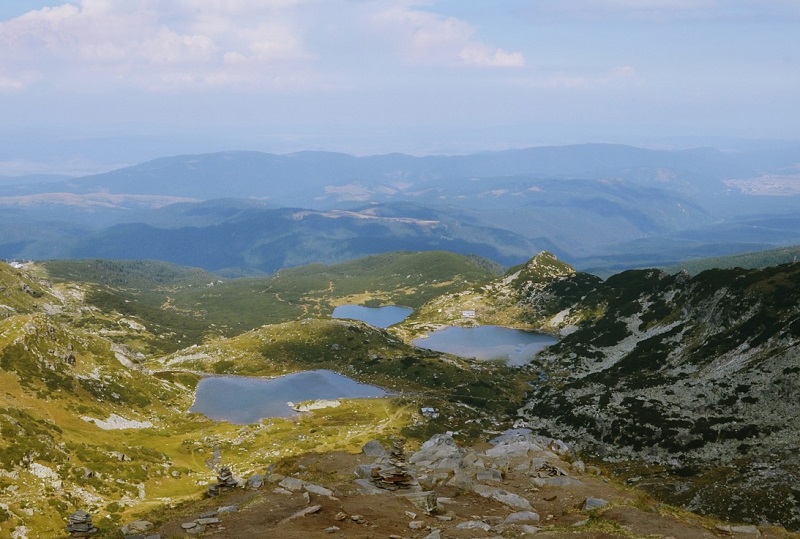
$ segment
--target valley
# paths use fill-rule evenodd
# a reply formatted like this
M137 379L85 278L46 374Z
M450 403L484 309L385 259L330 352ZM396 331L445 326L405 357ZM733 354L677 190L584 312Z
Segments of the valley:
M159 508L186 511L201 498L219 465L231 466L243 478L309 453L357 452L372 439L406 438L411 451L436 433L454 432L460 443L474 444L521 421L543 435L562 439L587 460L664 501L729 520L798 527L792 488L799 469L792 464L798 429L795 423L797 314L796 265L671 274L655 270L631 270L605 280L576 270L547 252L502 273L489 261L442 252L384 254L333 266L320 265L283 270L272 277L228 280L203 271L158 262L83 260L2 266L2 366L1 534L35 537L60 536L65 516L77 509L90 510L109 538L134 517L157 518ZM189 410L200 378L209 375L268 377L322 368L391 391L387 397L339 400L338 405L242 425L213 421ZM474 327L493 324L548 333L559 340L523 367L467 359L411 346L411 340L446 326ZM415 311L401 323L384 329L354 320L329 318L335 305L407 305Z

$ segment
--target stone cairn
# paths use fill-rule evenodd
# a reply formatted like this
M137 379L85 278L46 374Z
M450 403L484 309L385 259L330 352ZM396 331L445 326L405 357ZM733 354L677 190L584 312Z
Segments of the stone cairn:
M72 538L88 537L98 532L97 528L93 526L91 515L83 510L79 510L69 516L69 522L66 528Z
M217 475L217 483L213 484L208 487L208 495L215 496L219 494L221 490L228 490L236 488L238 486L238 482L233 476L232 472L228 466L221 466Z
M392 447L389 457L389 466L372 469L372 481L378 487L389 490L396 490L400 488L409 488L413 482L413 477L409 474L407 462L404 450L405 439L395 439L392 443Z

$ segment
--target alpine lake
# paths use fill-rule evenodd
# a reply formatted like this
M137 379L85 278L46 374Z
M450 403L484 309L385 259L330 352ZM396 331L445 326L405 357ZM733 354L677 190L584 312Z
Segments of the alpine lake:
M270 417L290 417L297 413L292 403L305 401L385 397L389 393L382 388L361 383L328 370L314 370L295 373L269 379L238 376L212 376L202 379L197 386L194 403L189 411L201 413L211 419L240 424L251 424ZM498 326L480 326L476 327L447 327L412 341L415 346L483 361L503 361L512 366L525 365L539 352L558 340L547 335ZM398 306L368 307L353 305L343 305L335 308L331 318L359 320L383 329L403 321L414 311L410 308Z

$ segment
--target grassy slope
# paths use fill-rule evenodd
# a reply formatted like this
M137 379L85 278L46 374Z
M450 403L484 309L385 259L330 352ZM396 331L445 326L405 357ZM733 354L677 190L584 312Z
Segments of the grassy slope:
M130 345L146 344L145 353L172 352L189 345L200 343L207 337L222 336L230 337L260 326L311 317L328 317L336 305L351 303L366 305L395 304L417 307L437 295L489 280L495 275L495 268L479 259L443 252L424 252L377 255L332 266L314 265L280 271L269 278L222 280L200 271L178 270L176 266L155 262L119 261L111 262L89 261L55 261L44 264L51 276L58 279L84 280L93 283L88 301L105 310L114 310L138 321L146 327Z
M473 260L443 253L382 256L340 266L300 268L263 280L208 284L208 274L150 263L84 262L95 285L63 281L55 285L43 280L44 269L34 266L19 270L0 264L0 365L0 508L0 537L23 525L31 533L54 537L62 533L66 515L79 508L90 511L105 530L161 505L197 498L214 476L206 461L218 448L224 463L244 477L286 457L314 449L356 450L370 438L386 438L399 433L419 439L431 431L480 429L498 410L515 406L523 391L513 372L490 364L475 368L458 359L413 349L386 332L359 323L305 318L310 313L329 312L333 304L357 300L417 305L434 294L485 278L491 272ZM309 368L327 368L402 391L398 397L365 401L347 401L339 408L321 410L292 419L272 419L260 425L240 426L213 422L195 414L186 414L198 376L188 370L266 375ZM238 306L228 311L244 327L258 325L249 318L255 309L270 312L269 305L252 299L258 289L270 284L288 296L289 322L254 330L234 338L213 338L210 319L220 316L212 306L225 304L225 294L206 296L212 287L215 293L225 284ZM164 342L176 347L184 320L197 321L197 339L207 342L163 359L164 369L153 373L140 364ZM103 421L116 416L143 423L142 427L107 431L85 418ZM181 317L180 303L188 298L206 303L209 315ZM419 406L437 405L446 413L434 424L421 420ZM82 270L77 264L55 263L47 267L62 279ZM196 357L201 350L214 359L206 363L186 362L180 356ZM96 302L98 288L110 301ZM283 312L276 308L269 316L279 319Z

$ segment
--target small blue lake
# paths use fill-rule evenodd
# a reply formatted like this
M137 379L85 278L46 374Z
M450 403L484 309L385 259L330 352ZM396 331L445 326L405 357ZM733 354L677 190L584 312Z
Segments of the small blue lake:
M335 307L331 318L359 320L380 328L386 328L390 326L401 322L413 313L413 309L407 307L397 306L367 307L355 305L343 305Z
M558 341L554 338L547 335L498 326L480 326L478 327L449 327L434 331L426 337L416 339L412 342L416 346L469 358L475 358L479 360L505 360L508 365L517 366L527 364L538 352Z
M286 403L320 399L355 398L372 398L386 396L387 392L381 388L361 383L327 370L315 370L295 373L271 379L236 376L216 376L204 378L198 384L195 394L195 401L189 411L200 413L214 420L227 421L236 424L246 424L257 423L260 419L270 417L289 417L297 413Z

